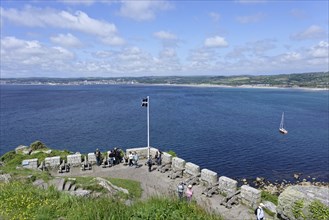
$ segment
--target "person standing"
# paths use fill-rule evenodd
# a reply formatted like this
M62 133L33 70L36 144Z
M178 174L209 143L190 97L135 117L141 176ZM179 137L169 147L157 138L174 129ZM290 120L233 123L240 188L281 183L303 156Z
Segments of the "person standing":
M187 189L185 193L186 193L187 202L191 202L193 193L192 186L193 185L188 185Z
M263 208L266 206L262 203L259 203L261 204L257 207L256 212L256 218L257 216L256 220L265 220L264 212Z
M147 159L148 171L151 172L152 170L152 166L153 164L152 157L151 154L148 160Z
M181 201L183 197L184 187L184 183L182 182L181 181L177 187L178 197Z
M101 153L98 148L97 148L94 154L95 154L96 160L97 167L98 166L100 166L101 157Z

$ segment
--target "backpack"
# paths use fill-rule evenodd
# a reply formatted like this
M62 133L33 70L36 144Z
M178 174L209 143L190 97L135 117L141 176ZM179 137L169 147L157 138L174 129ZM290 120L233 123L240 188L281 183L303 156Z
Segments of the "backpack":
M258 207L254 210L254 214L257 215L257 210L260 208Z

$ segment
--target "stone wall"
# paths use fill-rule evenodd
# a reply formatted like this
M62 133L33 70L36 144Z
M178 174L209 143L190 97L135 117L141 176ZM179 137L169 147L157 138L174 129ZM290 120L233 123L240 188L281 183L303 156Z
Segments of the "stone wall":
M129 152L136 152L139 156L140 159L144 159L147 158L148 152L148 148L146 147L141 147L143 148L138 148L126 149L126 155L129 155Z
M184 169L184 173L190 175L195 176L200 175L200 180L208 185L214 185L218 184L218 191L222 194L230 195L237 191L237 181L224 176L218 177L217 173L207 169L202 169L200 173L200 166L190 162L187 162L181 158L173 157L169 154L163 151L162 158L162 163L172 163L172 169ZM258 206L261 200L261 191L247 185L243 185L241 188L241 202L245 205L250 207L254 209ZM147 146L142 148L133 148L125 150L128 155L130 151L135 152L139 155L140 159L146 159L148 154L148 150ZM45 158L45 165L53 167L60 165L60 156L50 157ZM67 163L73 164L80 165L82 160L81 159L81 154L76 154L72 155L67 155ZM27 160L22 160L22 166L24 167L33 169L37 169L38 165L37 159L31 159ZM94 153L88 153L87 157L85 156L84 158L88 158L88 162L94 164L96 163L96 158ZM158 149L154 148L150 148L150 154L154 157Z
M261 191L247 185L243 185L242 187L241 185L241 201L243 204L248 206L254 209L258 206L261 201Z
M92 164L96 164L96 158L95 153L88 153L88 162Z
M208 169L202 169L201 172L201 180L206 182L208 184L213 185L217 183L218 179L217 173L212 171Z
M163 152L162 157L162 163L164 164L173 162L172 161L172 156L169 154L165 152Z
M237 190L237 186L238 182L237 181L224 176L220 176L222 177L219 177L218 184L219 192L223 195L229 195L234 194Z
M38 167L38 159L27 159L22 161L22 166L25 168L33 169L37 169Z
M56 156L54 157L46 157L45 160L45 166L55 167L60 165L60 156Z
M196 176L200 174L200 167L197 165L193 163L189 162L188 161L185 165L185 169L184 173L192 176Z
M172 160L172 169L176 170L185 169L185 162L186 164L185 160L182 159L177 157L173 157Z
M67 158L67 163L71 164L73 166L80 166L82 161L81 156L81 154L75 154L71 155L68 155Z

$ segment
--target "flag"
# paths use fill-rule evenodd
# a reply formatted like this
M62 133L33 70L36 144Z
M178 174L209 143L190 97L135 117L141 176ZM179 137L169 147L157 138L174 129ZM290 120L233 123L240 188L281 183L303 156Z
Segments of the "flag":
M147 107L148 105L148 98L144 98L146 99L142 99L142 105L140 106L144 107Z

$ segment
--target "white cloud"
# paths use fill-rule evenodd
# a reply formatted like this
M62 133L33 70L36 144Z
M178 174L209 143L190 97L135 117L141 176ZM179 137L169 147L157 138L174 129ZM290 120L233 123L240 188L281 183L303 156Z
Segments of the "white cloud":
M209 15L213 20L213 21L218 22L220 19L220 14L215 12L210 12Z
M158 39L165 40L175 40L178 38L175 35L169 32L164 31L160 31L155 33L154 32L154 36L158 38Z
M288 52L282 55L281 56L280 61L283 62L292 62L296 61L301 60L302 57L300 53L294 52Z
M215 36L213 37L207 38L204 43L205 47L227 47L228 45L227 40L226 42L225 38L219 36Z
M319 44L313 47L312 46L309 52L310 55L315 58L328 58L329 56L329 43L324 41L320 41L322 42L319 42Z
M79 40L78 38L77 38L73 35L69 33L67 34L59 34L50 38L53 43L60 45L64 47L71 47L75 48L83 46L82 45L82 44Z
M157 12L160 11L164 11L172 9L173 7L171 3L167 1L161 0L157 0L159 1L123 1L120 9L119 13L121 16L130 18L138 21L142 21L151 20L155 18Z
M103 50L104 51L97 51L94 53L92 53L93 56L97 58L104 58L102 59L106 58L110 58L115 54L111 51L107 51Z
M60 47L48 47L44 45L37 41L29 41L18 39L14 37L6 37L1 39L1 72L7 75L15 74L21 77L26 75L23 74L27 74L27 76L35 75L39 75L39 74L44 76L46 72L51 72L62 71L70 66L70 62L75 59L75 55L67 49Z
M326 31L322 28L321 27L316 25L312 25L305 30L295 34L291 35L291 39L295 40L299 40L316 39L326 37Z
M241 23L243 24L254 23L261 21L265 16L265 14L263 13L257 13L257 14L246 16L240 16L236 17L236 20Z
M1 8L2 18L17 24L29 27L39 27L48 28L49 26L57 28L61 28L70 30L79 31L84 33L98 36L102 41L112 45L122 45L124 42L124 40L117 36L117 29L115 25L111 23L94 19L90 17L85 13L81 11L77 11L73 14L66 11L57 11L53 9L47 9L31 7L29 6L20 11L16 9L8 9L8 10Z

